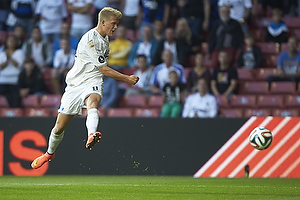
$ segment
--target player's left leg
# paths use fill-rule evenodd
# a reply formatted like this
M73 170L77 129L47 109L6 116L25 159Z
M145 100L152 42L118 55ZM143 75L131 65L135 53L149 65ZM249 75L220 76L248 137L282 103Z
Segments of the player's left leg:
M88 133L88 137L86 145L86 148L91 150L98 142L100 142L102 135L100 132L97 132L98 123L99 123L98 107L102 99L100 95L96 93L94 93L90 95L85 99L85 104L87 107L87 114L86 125Z

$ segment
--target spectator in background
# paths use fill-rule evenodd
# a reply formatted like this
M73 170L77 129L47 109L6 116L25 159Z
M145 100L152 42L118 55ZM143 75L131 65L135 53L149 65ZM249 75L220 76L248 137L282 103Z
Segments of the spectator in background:
M137 59L136 59L138 55L145 55L147 58L147 64L150 65L151 61L151 59L154 55L156 51L157 47L157 42L153 37L152 29L151 26L144 26L142 31L143 39L136 42L134 44L129 55L128 59L128 63L130 68L135 67L137 63Z
M165 84L163 88L163 104L161 112L161 117L169 117L173 118L181 116L182 107L183 101L183 97L184 85L178 81L178 75L176 71L170 71L169 74L169 78L170 82Z
M154 23L154 34L153 32L154 37L157 41L158 42L163 39L164 35L164 25L162 20L155 20Z
M269 84L273 81L293 81L298 82L300 79L300 53L297 49L298 45L299 42L297 37L293 36L288 39L288 50L283 52L279 55L276 73L276 76L269 76L268 79Z
M36 1L34 0L12 0L11 5L11 9L14 14L16 18L16 25L18 25L23 27L27 30L25 31L28 36L30 35L34 26L34 14L36 5Z
M210 83L211 77L210 71L209 70L204 64L204 56L202 53L198 52L195 56L195 65L191 71L189 73L187 79L187 88L188 92L195 92L197 89L197 83L200 78L201 78L205 79L207 83ZM208 87L209 89L209 86Z
M196 0L177 0L177 4L179 7L181 14L181 16L185 18L187 21L191 29L193 35L197 37L199 36L202 31L207 31L209 27L210 13L210 4L209 0L200 0L202 1Z
M136 23L137 26L140 26L141 30L146 25L150 25L152 28L155 20L162 20L165 27L166 26L167 26L169 18L170 12L170 1L168 0L140 0L139 6L139 10Z
M39 19L39 26L44 39L52 44L58 37L59 39L59 35L62 23L67 17L67 12L65 2L64 0L39 0L36 8L35 13L37 16L38 21Z
M238 58L237 63L237 67L240 68L255 69L260 68L262 67L263 55L260 48L254 44L255 42L254 37L252 34L248 33L245 36L244 43L245 43L244 47L241 51Z
M27 58L33 58L34 61L36 66L43 72L46 68L52 67L53 56L53 52L52 47L48 42L42 39L41 31L40 31L39 27L34 27L32 30L31 37L23 46L23 50Z
M21 98L23 98L31 94L34 94L40 96L44 94L47 94L47 88L45 84L43 79L43 75L39 69L39 68L35 66L34 61L32 58L26 58L24 62L23 68L19 76L18 80L19 94Z
M178 40L182 40L185 44L187 48L188 53L187 57L188 56L197 52L201 50L200 48L200 44L199 37L193 35L186 19L185 18L181 18L177 20L176 24L175 33L176 31L176 36Z
M166 28L165 31L165 37L159 42L155 53L152 59L151 64L153 66L155 66L161 63L162 63L162 58L161 56L163 51L167 49L171 51L174 57L174 58L173 62L178 63L182 65L184 65L188 55L190 51L190 49L188 45L184 40L180 40L176 38L175 32L173 28Z
M6 31L7 27L6 22L11 9L10 7L11 3L11 0L0 0L0 30L2 31Z
M103 76L103 80L105 85L103 93L103 98L99 106L100 106L100 109L108 110L107 109L116 107L116 102L118 95L118 87L117 82L116 80L109 77Z
M17 48L22 48L23 45L26 39L26 33L24 27L20 25L17 25L14 27L13 34L16 38L17 40Z
M197 82L197 92L195 93L190 95L186 98L182 114L183 119L184 118L213 118L217 116L218 109L217 102L216 98L208 92L208 83L204 78L200 78Z
M243 45L244 35L240 25L236 20L230 18L229 13L230 15L230 10L228 6L220 6L219 9L220 20L216 22L214 27L213 28L210 33L209 42L209 56L211 59L211 64L212 68L216 68L218 65L218 58L219 50L221 49L225 49L228 53L229 59L228 61L230 65L233 64L234 59L236 51L241 48L242 48Z
M56 51L60 49L60 39L61 38L69 38L70 46L70 48L75 50L76 51L78 44L79 40L74 37L70 35L70 24L67 22L63 22L61 28L60 34L60 38L58 38L58 39L55 40L53 46L54 56L56 52Z
M212 78L211 83L211 89L213 93L213 95L217 96L222 95L228 96L229 99L236 92L237 86L238 77L237 70L229 64L228 59L228 55L227 51L223 50L219 51L219 55L218 59L220 64L218 68L214 69Z
M13 35L11 35L7 37L4 51L0 53L0 70L1 68L0 77L0 93L1 95L5 95L9 103L10 107L20 107L19 100L18 80L25 57L25 55L22 49L18 49L17 46L17 38Z
M109 47L110 49L108 63L109 66L115 69L120 69L127 68L128 66L128 57L132 47L132 45L131 41L127 40L126 37L126 30L125 26L121 25L120 25L116 31L116 37L114 40L110 42Z
M153 72L150 83L151 85L151 92L154 94L161 94L163 88L165 84L170 82L169 76L169 72L172 71L176 71L178 75L179 82L183 84L186 84L186 79L184 73L183 66L179 64L173 62L173 55L171 51L167 49L162 52L162 57L163 63L160 64L156 66Z
M147 63L147 59L145 55L138 55L137 58L137 69L134 73L134 75L138 76L140 78L138 82L133 86L132 86L129 88L127 88L125 95L139 94L150 95L150 81L152 74L152 69L148 67Z
M60 47L61 47L56 53L54 57L53 68L51 74L51 78L55 94L62 94L62 87L65 88L66 84L63 80L65 80L66 75L69 70L73 65L75 60L75 50L71 49L70 48L70 43L68 38L61 38L60 43Z
M139 0L121 0L121 11L123 14L122 23L126 28L126 29L130 30L134 30L135 31L138 27L136 26L136 22L139 9Z
M92 29L92 20L90 12L93 5L93 0L68 0L68 2L67 7L69 11L71 11L72 18L71 29L71 35L74 37L79 40L85 32L86 33L91 27Z
M241 26L244 33L247 33L248 31L248 27L247 23L251 13L252 5L252 1L250 0L219 0L218 5L219 6L228 6L230 9L230 18L235 20L239 22Z
M268 42L273 42L278 43L287 42L288 38L288 29L285 24L285 23L282 19L282 11L279 9L276 8L272 10L272 16L273 22L272 22L269 24L265 33L265 41Z

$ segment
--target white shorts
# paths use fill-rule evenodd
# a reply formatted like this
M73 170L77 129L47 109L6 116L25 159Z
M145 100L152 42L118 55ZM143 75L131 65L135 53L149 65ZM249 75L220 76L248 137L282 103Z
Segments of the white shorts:
M103 81L89 81L77 86L67 86L61 100L61 104L59 110L58 108L58 112L63 114L70 115L81 115L82 113L82 108L84 108L87 106L84 104L84 100L90 95L94 93L99 94L102 99L103 91Z

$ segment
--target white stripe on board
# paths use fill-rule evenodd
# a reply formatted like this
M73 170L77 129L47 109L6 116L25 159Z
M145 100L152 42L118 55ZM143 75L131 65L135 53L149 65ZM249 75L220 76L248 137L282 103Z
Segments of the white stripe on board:
M298 139L298 141L291 147L289 149L273 166L263 175L264 178L268 177L283 163L295 150L296 149L300 146L300 139Z
M215 162L236 139L257 119L257 117L251 117L234 135L213 155L195 174L194 173L194 178L198 178L199 177Z
M271 150L250 172L251 176L254 176L257 171L274 155L284 144L285 146L286 141L300 128L300 122L298 122L298 123L292 130L288 132L288 134L283 137L283 140L282 138L272 150L271 148Z
M220 166L209 176L213 177L216 177L230 162L245 148L248 144L249 143L248 140L244 140L234 151L234 152L230 154ZM273 118L272 116L268 116L259 126L262 126L268 124Z
M300 156L286 171L279 177L287 177L300 163Z
M236 176L238 172L239 172L243 169L245 165L249 163L250 159L251 161L259 151L253 148L253 151L238 165L228 177L230 177L231 178ZM289 117L287 117L279 123L272 131L273 136L275 136L288 122L291 118ZM265 126L267 125L262 125ZM251 170L250 171L251 173Z

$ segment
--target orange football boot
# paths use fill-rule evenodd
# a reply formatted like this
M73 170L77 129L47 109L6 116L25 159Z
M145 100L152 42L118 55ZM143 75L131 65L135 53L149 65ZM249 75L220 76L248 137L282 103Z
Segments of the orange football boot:
M45 163L52 160L55 156L55 153L51 155L46 152L46 153L37 158L31 163L31 167L34 169L38 169L39 168Z
M96 132L94 133L89 135L87 140L86 147L86 148L91 150L102 138L102 134L100 132Z

